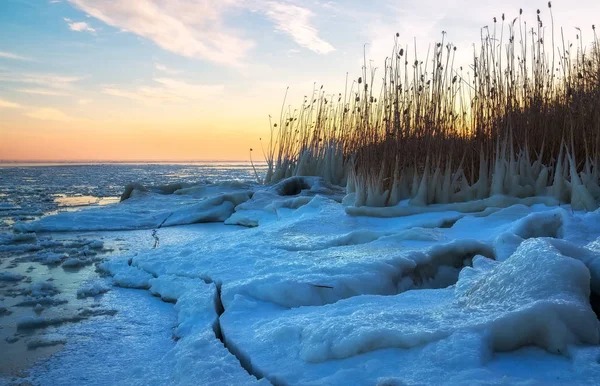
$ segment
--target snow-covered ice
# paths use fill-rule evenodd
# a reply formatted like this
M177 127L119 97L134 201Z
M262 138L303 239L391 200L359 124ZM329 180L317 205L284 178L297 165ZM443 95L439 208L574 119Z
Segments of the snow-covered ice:
M107 277L79 285L76 296L116 299L115 307L87 307L64 317L43 313L18 320L22 329L56 325L58 345L66 335L65 349L49 360L48 372L36 367L30 378L34 383L89 384L287 384L389 385L432 384L594 384L600 377L600 326L593 299L600 294L600 211L585 213L554 205L551 199L509 200L499 197L466 205L436 206L424 211L405 202L390 210L349 207L341 189L314 178L292 178L266 188L244 183L170 185L161 187L130 186L122 203L54 215L14 226L16 230L37 233L22 240L0 239L0 245L39 247L35 254L40 262L56 261L64 267L95 263ZM161 241L101 262L91 252L107 248L107 242L89 239L78 246L91 254L73 255L67 242L49 249L43 246L43 232L144 229L149 239L152 228ZM136 324L131 347L109 336L114 348L101 344L98 356L80 367L74 366L79 356L90 358L93 344L69 341L69 334L109 321L100 317L112 314ZM170 242L163 227L207 221L229 224L198 225L193 236ZM61 297L46 281L30 283L30 300ZM128 293L136 293L136 304L159 304L157 317L147 311L149 306L119 308ZM116 357L136 359L131 371L114 359L102 362L114 350L123 350ZM153 326L161 338L154 339L143 332L154 321L166 324ZM113 366L116 374L99 380L83 373L100 374ZM80 317L81 324L64 324Z

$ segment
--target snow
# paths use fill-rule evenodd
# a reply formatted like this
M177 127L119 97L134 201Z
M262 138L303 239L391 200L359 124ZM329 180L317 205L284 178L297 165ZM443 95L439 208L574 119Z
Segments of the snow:
M276 184L265 189L256 191L253 195L251 199L237 206L234 213L224 223L231 225L239 225L251 227L255 227L264 222L277 218L278 209L297 209L311 202L313 197L317 195L325 195L336 201L341 201L344 195L344 191L339 187L330 184L320 177L293 177L281 181Z
M241 183L164 186L151 188L134 185L120 204L45 217L37 221L19 224L15 229L38 232L34 239L4 241L4 246L38 246L38 260L62 262L62 267L95 262L92 251L105 249L105 243L93 237L47 250L40 232L113 229L147 229L209 220L245 227L202 225L191 238L136 249L98 264L98 269L111 277L83 284L76 293L78 297L116 298L133 287L173 312L172 321L162 331L163 343L137 341L131 348L116 344L139 361L129 374L118 366L121 384L139 375L145 384L352 384L363 385L438 384L594 384L600 375L600 323L590 304L590 296L600 294L600 210L586 213L555 205L552 199L515 199L497 195L481 201L419 208L405 201L392 208L351 207L342 190L315 177L295 177L264 188ZM65 322L98 323L87 318L114 313L117 308L85 307L70 315L38 315L18 320L21 329L56 326L77 331L76 325L65 327ZM58 374L82 354L83 346L53 360L50 374L35 373L38 378L68 384L90 379L79 373ZM33 306L57 294L44 281L31 286ZM152 312L125 310L132 322L145 326L153 320ZM97 361L89 364L96 375L109 367ZM140 348L156 350L148 354L151 359L136 356ZM148 369L150 361L161 361L154 372ZM67 248L85 249L86 255L77 254ZM102 347L102 355L109 356L113 349Z
M218 324L217 304L219 304L217 288L214 284L205 284L202 280L182 277L169 276L151 280L152 286L150 291L169 301L176 301L175 309L178 314L178 324L174 334L179 338L176 345L166 356L174 359L174 384L186 384L216 385L230 384L249 385L258 383L256 378L248 374L241 366L237 358L228 351L218 339L220 328ZM265 384L269 382L260 382Z
M483 364L496 351L507 351L534 344L550 352L567 355L569 345L599 344L599 323L589 306L589 275L583 263L561 255L547 241L532 240L524 243L515 254L503 263L486 262L475 268L465 268L455 288L410 291L394 296L385 297L362 295L320 307L283 308L238 295L222 317L221 322L225 337L247 357L251 359L256 371L287 383L303 383L310 380L311 369L323 363L342 373L349 363L362 356L366 363L376 361L371 354L383 349L408 349L436 345L456 339L463 339L476 349L477 362ZM338 383L352 382L353 374L336 374ZM477 260L488 260L480 256Z
M258 383L256 379L245 371L240 365L238 359L229 352L218 339L220 332L216 303L219 304L217 288L214 284L207 284L199 279L166 275L149 280L150 292L166 301L176 302L175 309L177 313L177 326L174 333L178 338L176 345L162 359L173 363L174 368L173 383L178 384L224 385L222 384L249 385ZM264 380L263 384L270 384Z

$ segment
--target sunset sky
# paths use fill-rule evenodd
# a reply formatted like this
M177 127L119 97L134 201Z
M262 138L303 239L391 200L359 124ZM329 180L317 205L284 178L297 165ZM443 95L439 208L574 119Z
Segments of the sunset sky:
M297 107L317 82L332 93L342 92L347 71L351 77L359 76L365 42L367 57L381 64L392 48L394 33L399 32L401 41L411 45L415 36L424 52L446 30L448 39L456 44L465 59L472 53L472 43L478 41L480 29L504 12L510 20L523 6L525 15L535 22L535 9L540 8L544 17L549 19L546 1L400 0L350 1L244 0L0 0L0 160L164 160L247 160L249 147L259 147L258 139L269 135L268 115L277 118L286 87L291 87L287 102ZM553 1L555 24L564 27L566 36L574 39L576 26L591 36L591 24L600 24L600 7L597 0Z

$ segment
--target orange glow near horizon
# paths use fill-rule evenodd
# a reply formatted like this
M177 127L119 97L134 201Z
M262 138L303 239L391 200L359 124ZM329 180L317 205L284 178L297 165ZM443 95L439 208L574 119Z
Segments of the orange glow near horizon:
M11 127L11 131L0 128L0 161L233 161L250 160L249 148L260 148L259 138L262 131L248 125L241 125L218 127L212 124L208 126L200 124L195 127L191 125L139 125L106 129L100 127L74 128L59 124L54 124L43 128ZM262 154L255 151L252 155L254 161L262 161Z

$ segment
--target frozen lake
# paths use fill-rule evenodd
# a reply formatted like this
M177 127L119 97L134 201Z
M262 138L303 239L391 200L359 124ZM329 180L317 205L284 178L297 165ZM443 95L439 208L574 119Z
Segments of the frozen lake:
M103 345L111 354L115 361L135 358L119 358L116 353L127 354L126 350L114 350L113 345L125 336L128 340L143 339L151 332L156 341L152 350L166 350L173 345L172 330L176 324L176 315L171 304L166 304L146 291L116 288L94 296L78 297L77 290L89 283L103 283L107 288L111 285L96 270L94 264L76 264L72 267L60 263L60 259L79 256L86 247L101 261L126 252L130 253L154 247L155 240L150 229L125 232L46 232L39 235L39 244L29 249L27 240L10 245L0 245L0 270L5 280L0 280L0 305L4 311L0 315L0 378L7 380L13 376L25 376L27 370L36 364L43 364L52 354L77 350L79 355L87 346L91 353ZM132 182L151 185L176 183L189 184L211 181L217 182L234 179L246 180L253 183L255 176L251 165L241 162L163 164L0 164L0 238L11 238L11 229L15 222L35 220L47 215L118 203L125 186ZM191 240L199 233L222 231L223 224L200 224L165 229L160 232L160 245L176 244ZM31 328L17 328L18 321L24 318L42 316L56 319L57 323ZM155 316L139 329L131 327L140 323L135 317L140 312L146 312ZM32 296L32 288L44 282L52 283L47 294L40 290L39 297ZM81 313L96 309L106 310L92 317L80 317ZM55 255L59 260L54 263L40 260L39 255ZM89 248L89 244L94 241L103 243L101 248ZM148 362L148 366L158 366L157 360ZM65 347L69 335L69 346ZM226 231L236 227L226 227Z
M0 236L0 351L2 355L0 383L54 385L168 384L172 385L273 384L277 385L334 384L384 385L461 384L590 384L600 377L600 325L593 293L600 292L600 211L587 212L496 198L486 209L460 212L439 206L405 216L384 218L356 215L343 190L314 177L288 179L269 187L256 185L253 168L248 164L136 165L77 165L0 168L0 204L3 226ZM116 203L127 184L134 182L123 202Z

